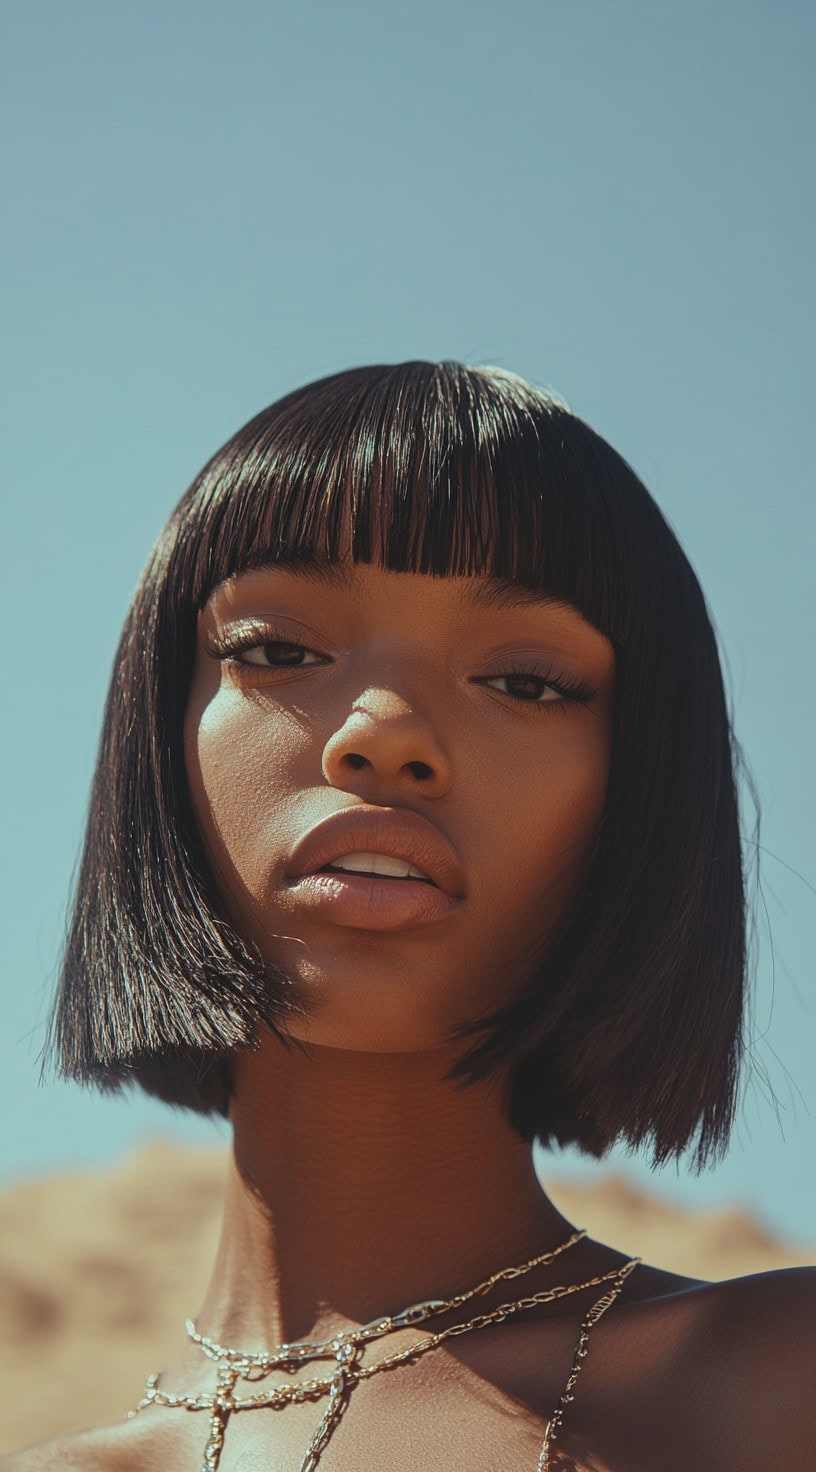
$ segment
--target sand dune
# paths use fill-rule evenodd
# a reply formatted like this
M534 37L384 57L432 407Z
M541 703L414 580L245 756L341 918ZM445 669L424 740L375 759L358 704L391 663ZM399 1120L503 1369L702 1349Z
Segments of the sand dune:
M115 1170L52 1177L16 1186L0 1194L0 1453L66 1431L120 1418L139 1398L146 1373L160 1365L177 1340L184 1318L198 1306L215 1249L222 1198L224 1151L192 1151L164 1143L150 1143ZM685 1213L608 1175L598 1185L552 1183L552 1195L564 1213L604 1241L670 1269L707 1278L719 1278L816 1261L816 1247L798 1249L779 1243L743 1212Z

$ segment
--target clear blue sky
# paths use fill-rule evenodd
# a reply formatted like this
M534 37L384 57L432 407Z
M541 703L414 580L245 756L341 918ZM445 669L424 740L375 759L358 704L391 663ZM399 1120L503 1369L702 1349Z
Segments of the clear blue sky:
M738 730L765 810L752 1073L730 1158L705 1179L664 1171L661 1188L697 1205L739 1200L791 1235L816 1239L816 939L814 605L814 97L816 10L791 0L580 1L576 3L342 0L142 0L137 6L90 0L8 0L4 7L3 434L3 883L0 1179L116 1157L147 1132L213 1138L213 1128L144 1100L109 1101L68 1086L37 1087L37 1061L113 651L134 580L169 509L210 452L255 411L295 385L355 363L446 356L503 364L557 390L635 464L676 529L702 580L720 635Z

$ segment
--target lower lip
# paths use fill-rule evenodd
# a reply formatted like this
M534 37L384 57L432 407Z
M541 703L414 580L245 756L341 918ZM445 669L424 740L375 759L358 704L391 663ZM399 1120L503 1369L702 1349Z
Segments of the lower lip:
M359 874L335 871L307 874L291 882L290 894L334 923L350 927L372 930L389 930L423 925L442 919L458 908L459 901L438 888L422 881L407 879L385 879Z

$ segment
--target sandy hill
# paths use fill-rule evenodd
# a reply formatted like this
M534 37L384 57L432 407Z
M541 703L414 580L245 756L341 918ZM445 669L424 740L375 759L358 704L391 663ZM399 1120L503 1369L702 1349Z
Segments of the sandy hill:
M158 1143L147 1145L115 1170L56 1176L15 1186L0 1194L0 1453L61 1432L117 1419L138 1400L146 1373L160 1367L186 1318L199 1303L215 1249L221 1204L225 1154ZM594 1236L663 1267L705 1278L720 1278L816 1261L816 1247L798 1249L778 1242L741 1211L695 1214L678 1210L608 1175L598 1184L550 1185L559 1208Z

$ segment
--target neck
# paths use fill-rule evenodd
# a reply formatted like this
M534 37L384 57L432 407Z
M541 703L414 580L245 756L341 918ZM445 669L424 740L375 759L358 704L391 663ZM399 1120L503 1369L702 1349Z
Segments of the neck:
M358 1325L426 1298L451 1296L500 1268L520 1263L563 1241L573 1229L548 1200L533 1171L531 1147L520 1140L505 1118L503 1088L494 1080L459 1089L443 1079L454 1058L445 1049L410 1055L354 1053L311 1045L286 1048L267 1033L258 1052L240 1056L232 1112L234 1138L222 1234L213 1276L198 1321L199 1328L219 1341L249 1349L307 1338L324 1338L350 1323Z

